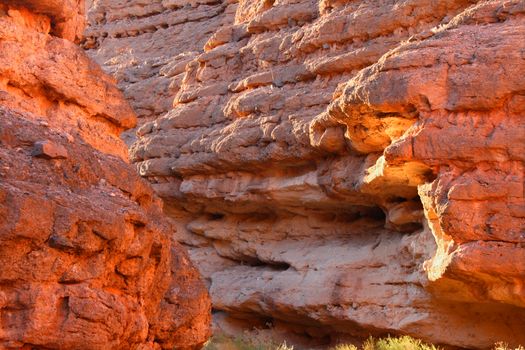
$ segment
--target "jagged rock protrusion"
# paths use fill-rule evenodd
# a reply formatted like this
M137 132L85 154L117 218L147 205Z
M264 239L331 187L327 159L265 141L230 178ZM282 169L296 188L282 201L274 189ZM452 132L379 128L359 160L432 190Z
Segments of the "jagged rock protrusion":
M139 177L128 162L127 149L118 136L124 130L135 125L137 118L111 79L70 40L77 40L82 32L83 1L22 1L0 2L0 159L0 349L196 349L209 338L210 302L206 287L182 246L173 240L174 227L162 212L162 204L147 182Z

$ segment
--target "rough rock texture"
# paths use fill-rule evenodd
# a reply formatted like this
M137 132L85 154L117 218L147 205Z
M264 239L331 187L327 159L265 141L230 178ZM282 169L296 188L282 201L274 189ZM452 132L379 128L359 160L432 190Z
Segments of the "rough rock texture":
M108 76L73 43L60 37L48 35L51 28L51 21L49 17L29 12L26 8L8 6L1 4L0 35L1 41L0 59L2 63L0 67L0 104L11 108L22 109L47 118L50 126L71 133L78 132L84 140L103 152L127 158L127 149L119 140L119 134L125 129L132 127L136 124L136 118L128 104L122 101L122 97L112 78Z
M90 8L86 48L117 79L140 114L138 139L131 148L131 159L165 201L165 212L180 223L177 239L190 247L191 256L208 280L218 326L228 331L240 325L268 324L306 335L310 344L332 342L345 334L360 335L394 333L411 334L432 342L472 348L485 348L497 341L525 344L525 206L524 202L525 106L525 2L518 0L412 0L352 1L328 0L150 1L129 0L124 2L95 1ZM163 115L173 96L173 108Z
M228 3L214 0L195 0L185 1L173 0L135 1L93 0L88 3L89 10L89 25L83 47L97 53L92 57L117 79L119 87L124 93L139 118L145 120L153 120L171 110L174 96L180 88L186 64L194 59L200 53L207 40L221 25L228 24L228 19L234 15L234 9L228 7ZM134 133L129 133L129 143L136 138Z
M43 14L50 20L50 30L53 35L72 41L81 41L86 22L85 13L86 7L85 0L46 0L42 1L28 0L1 0L5 4L20 7L28 9L34 13Z
M161 202L147 182L139 177L127 160L127 149L118 136L122 130L135 125L136 117L111 78L90 60L82 50L66 39L75 39L67 27L82 7L75 1L9 1L0 4L0 170L0 349L194 349L209 337L210 304L205 285L182 247L172 240L173 227L163 216Z

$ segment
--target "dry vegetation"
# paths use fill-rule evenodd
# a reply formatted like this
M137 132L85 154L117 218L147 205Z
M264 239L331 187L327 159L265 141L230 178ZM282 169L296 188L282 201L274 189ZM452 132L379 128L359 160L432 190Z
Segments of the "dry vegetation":
M371 337L363 343L361 347L350 344L341 344L331 348L330 350L443 350L438 346L424 343L420 340L407 336L389 337L380 339L376 339ZM222 335L216 335L205 346L204 350L294 350L294 347L283 343L279 344L269 340L245 336L233 338ZM509 347L508 344L501 342L494 345L493 350L525 350L524 346L519 346L515 348Z

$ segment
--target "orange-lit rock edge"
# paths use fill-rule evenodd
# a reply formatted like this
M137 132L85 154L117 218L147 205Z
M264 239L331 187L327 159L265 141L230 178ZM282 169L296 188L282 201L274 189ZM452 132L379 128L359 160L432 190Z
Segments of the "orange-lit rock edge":
M71 42L75 37L57 29L67 17L61 11L83 14L78 3L63 1L13 1L0 4L0 184L0 348L5 349L45 348L128 349L194 349L203 344L210 335L210 300L204 284L183 248L172 239L174 227L162 214L162 204L145 181L141 179L127 161L127 149L118 136L122 131L135 125L136 117L110 78L77 47Z

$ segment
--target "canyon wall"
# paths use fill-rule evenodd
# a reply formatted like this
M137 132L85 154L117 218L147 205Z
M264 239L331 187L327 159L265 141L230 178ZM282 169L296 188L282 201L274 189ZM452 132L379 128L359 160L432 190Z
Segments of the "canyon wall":
M64 0L44 1L0 1L0 158L0 349L195 349L209 337L210 302L206 287L183 248L173 240L174 227L162 214L162 203L145 180L141 179L129 163L126 146L119 138L120 132L136 125L136 116L111 78L72 42L80 40L84 29L84 2Z
M82 46L115 78L140 117L136 136L128 135L132 161L165 202L165 213L178 223L176 239L184 244L210 286L216 327L225 331L256 326L300 334L309 345L332 343L347 336L410 334L431 342L471 348L487 348L497 341L525 344L525 216L524 191L525 131L525 3L521 0L383 0L379 1L323 0L93 0L88 13L89 26Z

